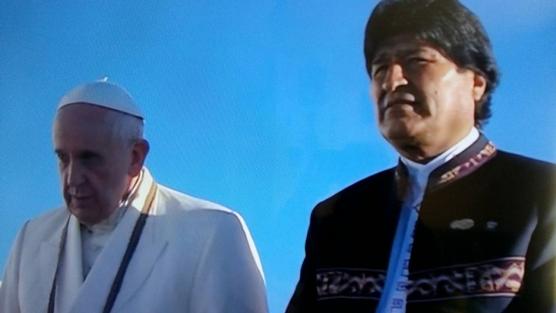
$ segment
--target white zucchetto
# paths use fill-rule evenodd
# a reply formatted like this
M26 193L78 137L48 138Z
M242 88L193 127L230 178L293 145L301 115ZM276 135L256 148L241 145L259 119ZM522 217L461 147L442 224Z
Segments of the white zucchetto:
M144 120L144 116L129 93L121 87L113 83L107 81L104 79L77 86L66 93L59 102L57 110L59 110L68 105L79 103L85 103L102 107L114 110L128 114Z

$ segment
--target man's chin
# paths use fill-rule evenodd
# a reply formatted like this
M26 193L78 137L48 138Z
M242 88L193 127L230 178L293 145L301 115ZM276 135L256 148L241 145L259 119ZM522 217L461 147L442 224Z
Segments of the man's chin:
M69 207L69 212L81 223L87 225L93 225L97 223L98 221L98 214L95 213L93 208L79 207Z
M394 123L385 127L381 127L381 132L384 138L385 138L390 142L394 144L397 143L402 143L406 144L411 143L415 143L418 139L421 132L419 131L420 127L414 123L409 123L397 122L399 123Z

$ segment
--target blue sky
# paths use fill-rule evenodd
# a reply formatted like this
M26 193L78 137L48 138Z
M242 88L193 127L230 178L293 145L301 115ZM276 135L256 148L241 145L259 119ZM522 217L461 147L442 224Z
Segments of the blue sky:
M0 138L0 187L0 269L4 266L11 243L24 221L62 204L50 131L57 101L72 86L106 76L127 88L146 114L146 133L152 147L147 164L159 182L195 196L218 202L241 213L250 227L261 256L266 275L271 313L282 312L296 284L310 211L317 202L359 179L396 163L396 155L378 134L362 54L362 39L365 22L376 1L268 0L218 1L201 0L133 1L28 1L4 0L0 12ZM484 131L500 148L555 162L556 158L556 33L556 2L552 0L511 1L501 0L462 1L479 15L491 37L502 74L501 84L493 99L493 117Z

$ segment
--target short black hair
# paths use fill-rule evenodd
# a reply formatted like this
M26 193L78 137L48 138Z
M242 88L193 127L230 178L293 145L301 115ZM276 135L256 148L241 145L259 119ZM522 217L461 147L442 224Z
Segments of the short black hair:
M437 48L460 68L466 68L479 73L487 80L486 90L481 100L476 103L475 114L475 124L480 127L485 123L491 115L491 96L499 81L499 71L495 61L490 40L477 16L457 0L382 0L373 10L368 20L365 32L364 49L367 71L372 78L371 69L375 54L380 46L387 40L400 35L407 35L426 42Z

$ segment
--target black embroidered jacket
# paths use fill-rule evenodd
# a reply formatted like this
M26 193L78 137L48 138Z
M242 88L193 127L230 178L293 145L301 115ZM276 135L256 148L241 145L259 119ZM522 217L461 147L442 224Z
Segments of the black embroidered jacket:
M497 150L482 135L473 145L431 174L416 226L410 266L407 312L442 313L447 312L499 313L541 313L556 312L556 199L555 167L551 164ZM302 265L300 279L286 312L374 313L381 294L406 181L404 167L400 165L359 181L320 203L313 209L306 244L306 255Z

